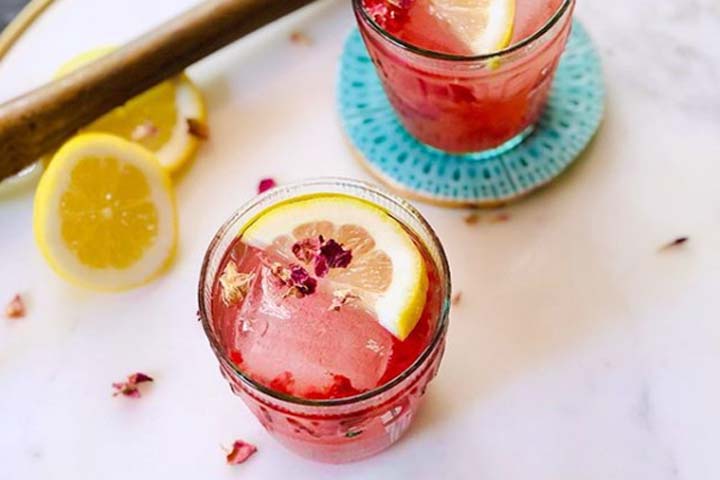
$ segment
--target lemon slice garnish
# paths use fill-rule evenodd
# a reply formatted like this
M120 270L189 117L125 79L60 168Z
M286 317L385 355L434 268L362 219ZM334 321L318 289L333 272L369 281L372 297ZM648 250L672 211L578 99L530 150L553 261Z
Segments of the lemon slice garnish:
M274 244L278 248L287 250L295 241L322 236L326 239L333 239L352 252L352 260L346 268L333 269L326 278L339 292L350 288L376 315L379 323L400 340L406 339L418 322L425 305L428 283L425 261L417 246L402 225L381 208L359 199L341 195L327 195L307 198L277 205L264 212L241 233L245 242L261 249Z
M192 133L187 121L206 123L206 110L203 98L199 90L186 75L183 74L159 84L98 119L81 131L113 134L142 145L155 154L163 167L171 172L175 172L193 156L198 148L200 139ZM113 51L115 47L103 47L81 54L60 67L55 78L64 76L86 64Z
M430 0L433 12L437 17L446 22L459 40L475 55L489 54L500 50L508 46L512 40L515 17L515 0Z
M58 274L71 282L99 290L121 290L145 283L161 272L171 259L175 249L177 225L174 197L169 176L152 154L142 147L117 137L104 134L82 134L69 141L57 152L40 181L35 198L33 223L36 240L43 255Z

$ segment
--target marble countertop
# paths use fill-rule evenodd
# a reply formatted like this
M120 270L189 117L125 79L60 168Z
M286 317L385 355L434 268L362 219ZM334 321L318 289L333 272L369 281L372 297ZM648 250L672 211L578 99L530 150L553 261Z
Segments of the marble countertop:
M410 433L392 449L370 460L344 466L317 465L290 454L271 439L224 383L195 315L195 289L200 261L215 230L236 206L251 196L259 177L274 176L284 183L318 173L367 178L345 147L334 109L334 83L341 42L353 23L348 1L326 0L197 64L190 72L208 95L212 137L191 169L177 182L181 246L177 262L166 276L146 287L123 294L101 295L72 287L53 275L32 245L32 191L0 198L0 305L18 291L28 297L28 317L17 321L0 319L0 479L95 478L409 479L608 479L699 480L720 478L717 434L720 430L718 372L720 365L720 45L720 4L715 0L583 0L576 12L593 36L603 56L608 90L607 114L598 136L575 166L550 187L507 209L508 223L465 225L464 212L419 205L447 248L456 288L465 294L453 312L444 364ZM192 0L97 2L90 0L59 0L0 66L0 99L45 81L62 60L95 44L120 43L190 4ZM137 369L153 375L157 381L139 401L111 397L110 383ZM257 444L260 452L243 466L226 467L221 447L237 437ZM287 36L298 29L314 39L311 46L291 45ZM679 236L690 237L686 245L662 252L659 247Z

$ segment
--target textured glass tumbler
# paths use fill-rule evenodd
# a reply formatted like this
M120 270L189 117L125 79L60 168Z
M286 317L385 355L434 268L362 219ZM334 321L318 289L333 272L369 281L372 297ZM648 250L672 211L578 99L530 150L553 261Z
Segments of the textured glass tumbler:
M362 7L362 0L353 0L354 9L360 31L388 98L405 128L422 143L450 153L486 153L489 157L517 144L531 132L533 126L538 120L546 103L554 75L571 28L575 0L564 0L555 13L535 34L500 51L480 56L461 56L429 51L413 45L392 35L376 23Z
M306 458L327 463L344 463L372 456L387 448L399 439L412 422L428 385L437 373L444 350L447 329L451 287L449 270L445 254L434 231L417 211L405 201L363 183L341 179L319 179L275 189L245 205L222 226L210 244L202 268L199 287L199 315L211 346L220 363L221 372L229 382L233 392L240 396L265 428L287 448ZM441 290L441 305L430 342L413 363L397 377L371 391L348 398L321 400L310 400L293 397L273 390L255 381L237 367L229 358L220 334L216 332L211 310L211 296L217 272L226 251L243 227L269 207L299 197L328 193L350 195L378 205L400 222L423 243L439 275L438 284L430 286Z

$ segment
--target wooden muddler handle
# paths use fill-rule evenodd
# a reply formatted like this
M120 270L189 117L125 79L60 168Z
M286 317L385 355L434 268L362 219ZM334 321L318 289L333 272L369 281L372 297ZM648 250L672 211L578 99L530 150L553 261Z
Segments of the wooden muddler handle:
M313 1L309 0L209 0L116 51L63 78L10 101L0 106L0 179L6 178L36 161L44 154L57 148L78 130L100 116L164 80L179 73L193 63L241 37Z

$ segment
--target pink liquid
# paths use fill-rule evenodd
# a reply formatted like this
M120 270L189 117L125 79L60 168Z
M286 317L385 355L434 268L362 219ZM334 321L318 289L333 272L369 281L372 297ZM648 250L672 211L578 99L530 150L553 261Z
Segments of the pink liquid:
M243 301L228 305L223 299L219 276L215 283L212 304L215 327L229 356L238 368L256 381L277 392L305 399L324 399L348 397L372 390L390 381L409 367L427 346L433 334L439 314L441 301L438 289L429 289L424 310L419 322L408 338L401 342L380 325L373 313L360 305L349 303L336 311L332 310L334 286L327 278L317 278L317 291L300 299L288 294L288 287L279 282L271 266L278 263L286 267L299 263L298 258L290 258L272 247L263 251L245 244L239 237L226 252L219 273L223 272L228 262L235 262L240 273L255 274ZM427 261L430 284L438 284L438 275L433 263Z
M356 10L361 32L389 99L407 130L422 142L449 152L480 152L498 147L525 131L537 121L546 102L554 73L570 30L572 6L556 26L540 38L532 50L523 50L489 61L469 61L445 60L418 55L394 45L370 26L367 19ZM433 13L429 0L360 0L363 9L387 33L416 47L445 54L468 56L474 55L454 34L451 27ZM564 0L517 0L512 45L531 36L544 26L560 7Z

